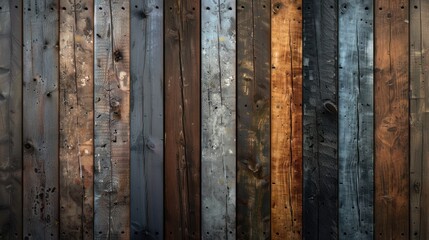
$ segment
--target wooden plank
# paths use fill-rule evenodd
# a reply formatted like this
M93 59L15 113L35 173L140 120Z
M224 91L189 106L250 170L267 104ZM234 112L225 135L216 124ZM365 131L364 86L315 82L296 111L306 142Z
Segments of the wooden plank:
M303 0L304 29L303 64L304 77L303 84L303 142L304 191L303 204L303 235L305 239L337 239L338 225L337 217L338 213L338 182L337 173L338 167L337 144L338 140L337 131L338 122L337 103L337 49L338 45L337 34L337 1L331 0L322 1L312 0Z
M164 49L166 56L164 62L165 86L164 90L165 96L165 174L164 178L165 214L165 239L200 239L201 234L200 213L200 134L200 1L194 0L165 0L164 33Z
M144 1L138 0L131 0L131 60L130 64L131 78L131 117L130 121L131 145L131 189L131 239L163 239L163 147L164 136L163 127L163 0L157 0Z
M374 105L375 123L375 205L375 234L377 239L409 239L409 234L409 119L408 115L409 107L408 97L409 93L409 44L409 3L401 0L376 0L375 5L375 57Z
M59 136L59 86L58 57L59 43L58 32L59 14L58 7L60 3L56 0L45 0L41 1L31 0L24 0L23 5L23 40L24 44L23 55L23 107L23 142L24 146L23 157L23 217L24 221L23 234L26 239L59 239L58 229L59 213L59 174L58 170Z
M0 59L0 207L0 239L22 239L22 144L22 42L22 1L0 0L0 51L2 56Z
M426 93L429 89L426 83L428 80L428 72L427 59L429 55L428 49L429 45L429 32L426 27L429 23L429 2L425 1L412 0L410 3L410 92L410 149L410 224L410 239L421 240L429 238L429 220L426 216L429 214L429 210L428 206L429 202L428 194L429 190L429 179L426 173L429 168L427 161L429 154L426 146L429 140L429 131L427 121L429 120L427 112L428 100Z
M129 1L109 0L95 0L95 7L94 66L95 70L94 75L94 105L95 111L94 116L95 120L94 131L94 154L95 158L94 167L94 233L95 239L130 239L130 168L129 120L130 100L130 88L129 59L130 49L129 26L130 16Z
M237 0L237 7L237 188L237 208L236 212L237 218L237 239L270 239L270 24L270 0Z
M271 34L271 116L271 222L272 239L301 239L302 223L302 109L302 1L282 0L272 4Z
M236 145L236 29L236 2L231 0L203 0L201 6L201 40L202 96L202 117L201 122L202 126L201 145L202 150L201 169L201 177L202 229L203 239L234 239L236 235Z
M374 170L373 131L373 45L373 0L367 0L357 1L339 0L339 69L339 90L339 109L338 138L339 147L339 233L340 239L373 239L373 207L374 189L373 174Z
M93 239L93 112L93 27L94 23L93 14L93 0L82 0L78 1L60 0L60 40L59 44L60 62L60 91L59 95L60 101L60 143L59 147L60 173L60 233L62 238L79 239Z

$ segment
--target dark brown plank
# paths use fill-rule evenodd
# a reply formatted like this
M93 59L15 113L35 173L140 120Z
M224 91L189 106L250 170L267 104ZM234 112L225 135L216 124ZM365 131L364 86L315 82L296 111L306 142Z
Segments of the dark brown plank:
M375 0L375 47L374 66L375 74L374 87L375 141L375 233L376 239L409 239L409 131L409 104L408 100L409 94L409 18L409 3L401 0Z
M1 55L0 62L0 207L0 239L22 239L22 144L22 42L22 1L14 0L0 0L0 51Z
M165 84L165 156L165 187L164 191L165 201L165 239L200 239L201 230L200 221L200 112L200 1L194 0L165 0L164 28L165 40L164 44L165 58L164 62Z
M59 2L55 0L25 0L23 7L23 40L24 44L23 61L24 66L23 73L23 141L24 146L23 157L24 170L23 177L23 217L24 221L23 234L26 239L58 239L59 208L58 204L59 200L59 161L58 157L59 149L59 118L59 73L58 52L59 48L58 29L59 21L58 10Z
M237 211L237 239L270 239L270 118L270 24L270 0L237 0L237 7Z

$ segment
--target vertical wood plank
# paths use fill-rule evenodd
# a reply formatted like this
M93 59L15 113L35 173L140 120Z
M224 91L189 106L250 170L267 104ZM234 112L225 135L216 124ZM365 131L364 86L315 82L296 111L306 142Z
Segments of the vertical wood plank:
M60 0L60 40L59 44L60 62L60 91L59 95L60 101L60 142L59 146L60 174L60 230L61 238L80 239L93 239L93 112L93 27L94 23L93 16L93 0Z
M202 117L201 122L202 126L201 145L202 150L201 171L202 235L202 239L235 239L236 235L236 197L236 117L236 24L235 20L236 14L236 2L229 0L203 0L201 6L201 20L202 24L201 33L201 55L202 77L201 81L202 87Z
M237 7L237 191L237 239L270 239L270 24L270 0L237 0Z
M0 52L2 56L0 59L0 180L0 239L22 239L22 144L22 42L22 2L14 0L0 0Z
M165 0L164 33L164 49L166 56L164 61L165 87L165 143L165 187L164 191L165 201L165 239L200 239L201 230L200 221L200 130L200 1L194 0Z
M130 64L131 78L131 117L130 121L131 145L131 239L163 239L163 138L163 21L163 0L157 0L144 1L138 0L131 0L131 60Z
M272 239L301 239L302 223L302 110L302 1L286 0L272 1L271 36L271 118L271 215L271 222Z
M94 152L95 156L94 169L94 231L95 239L128 239L130 235L130 176L129 172L130 164L129 124L130 94L129 56L130 52L129 24L130 16L129 1L109 0L95 0L95 9L94 65L94 79L95 83L94 92L94 119Z
M409 5L408 1L398 0L376 0L375 5L375 67L374 109L375 119L375 217L375 233L377 239L409 239L409 124L408 114L409 108L408 96L409 92L409 45Z
M23 61L24 66L23 75L23 142L24 146L23 157L23 215L24 223L23 230L25 239L58 239L59 205L59 191L58 152L59 126L58 122L59 108L59 82L58 60L59 52L58 25L59 21L58 10L59 2L55 0L45 0L41 1L31 0L24 0L23 5L23 40L24 44Z
M303 234L305 239L337 239L338 223L338 196L337 191L338 187L337 169L338 171L337 144L338 140L337 131L338 122L337 103L337 48L338 44L337 35L337 1L331 0L318 1L314 0L304 0L303 7L304 21L303 26L304 30L303 63L304 78L303 83L303 142L304 189L303 206Z
M373 200L374 196L373 169L374 160L373 143L373 36L373 0L367 0L357 1L339 0L339 7L339 91L339 177L339 233L340 239L373 239Z
M429 168L427 160L429 156L427 148L427 144L429 140L429 131L427 122L429 119L427 113L428 99L426 96L429 90L426 82L428 82L428 64L427 64L429 41L429 32L426 26L429 26L429 2L425 1L413 0L410 3L410 86L410 151L410 216L411 220L410 233L410 239L421 240L429 238L429 220L427 217L429 214L429 210L428 206L429 202L428 194L429 190L429 180L426 173Z

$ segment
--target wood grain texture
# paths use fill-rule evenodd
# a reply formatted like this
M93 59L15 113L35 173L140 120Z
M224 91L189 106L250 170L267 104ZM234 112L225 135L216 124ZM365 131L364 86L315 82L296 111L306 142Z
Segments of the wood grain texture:
M236 2L231 0L203 0L201 4L201 48L202 54L201 59L202 77L201 82L202 106L202 116L201 123L202 127L201 144L202 151L201 168L202 239L235 239L236 235L236 21Z
M165 8L164 27L164 47L165 55L164 66L165 86L164 90L165 96L165 161L164 178L165 182L164 195L165 227L164 231L166 239L200 239L201 234L200 207L200 128L200 1L194 0L167 0L163 3Z
M94 23L93 12L93 0L60 0L60 36L59 48L60 77L59 81L60 87L59 97L60 101L60 142L59 146L60 174L60 233L62 239L93 239L93 112L93 27Z
M0 207L0 239L22 239L22 144L22 42L22 2L15 0L0 0L0 52L2 57L0 59Z
M237 239L270 239L270 109L270 0L237 0L237 7L237 191L237 207L236 211L237 217Z
M302 21L302 1L288 0L272 1L271 36L271 105L271 184L271 223L272 239L302 239L302 141Z
M337 175L338 167L337 144L338 140L337 131L338 122L337 103L337 49L338 45L337 38L337 2L332 0L319 1L311 0L303 0L303 9L304 27L303 66L304 77L303 84L303 163L304 170L303 223L303 235L305 239L337 239L338 223L337 219L338 213L338 180Z
M410 100L410 181L410 239L421 240L429 238L429 206L429 179L427 173L429 166L427 160L429 156L427 145L429 140L428 115L427 113L428 101L427 93L429 89L427 85L428 79L428 63L426 59L429 57L429 32L426 26L429 26L429 1L411 0L410 5Z
M373 212L374 184L373 179L374 175L373 122L373 33L373 0L367 0L357 1L339 0L339 69L339 94L339 127L338 131L339 155L339 239L350 239L373 239Z
M59 239L58 229L59 217L59 171L59 161L58 157L59 149L59 118L59 65L58 60L59 52L59 20L59 2L55 0L45 0L41 1L31 0L24 0L23 5L23 66L23 123L23 202L23 234L25 239Z
M401 0L376 0L375 5L375 36L375 61L374 65L375 71L374 105L375 123L375 208L375 233L376 239L409 239L409 233L409 120L408 116L409 108L408 98L409 94L409 18L409 3Z
M94 166L94 239L130 239L130 153L129 134L130 88L129 59L130 49L129 26L130 16L129 1L109 0L95 0L94 57L94 98L94 119L94 153L95 157Z
M139 0L131 0L131 60L130 64L131 82L131 117L130 121L131 137L131 239L163 239L163 154L163 143L164 139L163 124L163 0L157 0L143 1Z

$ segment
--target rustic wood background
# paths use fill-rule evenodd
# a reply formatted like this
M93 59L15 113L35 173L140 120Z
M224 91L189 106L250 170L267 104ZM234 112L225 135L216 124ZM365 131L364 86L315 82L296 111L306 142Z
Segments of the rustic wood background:
M417 0L322 0L30 0L0 0L0 239L357 239L407 239L424 240L429 237L429 152L425 150L429 139L426 105L429 78L429 2Z

